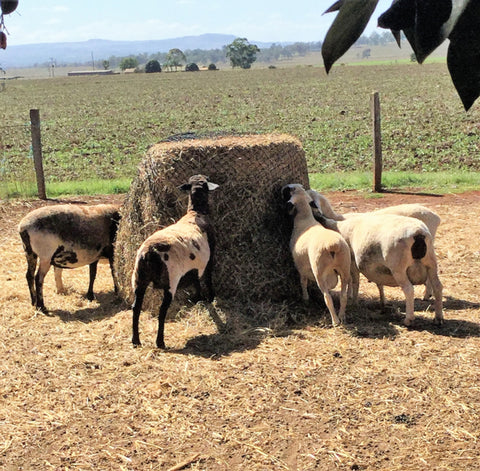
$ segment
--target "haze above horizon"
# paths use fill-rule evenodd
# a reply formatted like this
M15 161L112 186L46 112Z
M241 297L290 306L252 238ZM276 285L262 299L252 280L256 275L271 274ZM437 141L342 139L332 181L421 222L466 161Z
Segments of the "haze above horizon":
M64 0L45 0L41 2L31 2L20 0L16 11L5 17L5 24L8 34L8 46L31 44L86 41L92 39L120 40L131 41L165 39L211 33L228 34L246 38L250 41L275 42L314 42L323 40L337 13L322 14L332 4L335 0L302 0L295 2L280 0L265 0L261 2L249 0L234 4L218 0L206 2L199 0L145 0L134 3L126 0L83 0L77 3ZM390 6L392 0L380 0L365 33L369 34L375 30L378 16Z

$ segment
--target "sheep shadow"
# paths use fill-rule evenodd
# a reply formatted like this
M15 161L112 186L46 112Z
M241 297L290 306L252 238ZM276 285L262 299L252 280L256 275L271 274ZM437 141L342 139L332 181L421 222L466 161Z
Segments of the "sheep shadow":
M256 349L267 337L284 337L295 335L300 331L311 326L316 326L327 329L333 328L329 312L323 300L323 296L313 294L310 302L306 304L299 300L289 298L282 302L256 303L249 303L245 306L240 307L227 301L216 300L214 304L205 304L206 308L217 329L216 333L199 335L188 340L183 348L177 349L167 349L171 353L175 353L200 356L211 359L218 359L236 352L241 352ZM367 315L366 310L362 307L362 316L358 315L347 308L347 325L341 326L355 336L374 338L395 338L399 331L388 319L365 321Z
M472 302L446 296L443 303L445 320L443 325L434 324L433 300L415 299L415 322L407 329L418 331L426 331L435 335L460 338L473 337L480 337L480 324L462 319L454 319L445 314L445 311L457 310L480 309L480 303ZM398 328L405 328L403 323L405 318L405 302L396 300L387 301L386 307L382 309L377 301L367 300L362 300L358 302L362 307L361 312L366 313L364 319L357 319L353 332L360 336L372 337L370 331L372 324L378 322L380 326L386 322L390 324L393 330L399 332Z
M236 306L230 302L217 298L213 304L205 303L204 306L217 329L217 332L210 334L203 334L189 339L183 348L177 349L168 349L168 352L189 355L194 355L216 360L235 352L242 352L254 349L267 337L272 334L273 330L265 323L251 315ZM250 309L255 310L252 304Z
M83 323L88 323L113 317L120 312L128 308L126 303L122 299L112 292L108 293L96 293L95 298L96 302L89 303L89 306L73 311L69 311L61 309L49 310L47 315L54 317L58 317L61 321L66 323L70 322L79 321Z

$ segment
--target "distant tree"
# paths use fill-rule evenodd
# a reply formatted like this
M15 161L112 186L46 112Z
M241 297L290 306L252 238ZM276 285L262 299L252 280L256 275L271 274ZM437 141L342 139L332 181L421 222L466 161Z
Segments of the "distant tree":
M136 58L132 57L127 57L122 59L119 66L121 70L124 70L132 68L136 68L138 65L138 61Z
M226 55L230 60L231 65L233 68L238 67L245 69L249 69L252 63L257 60L256 54L260 52L260 50L257 46L253 44L249 44L247 38L236 38L232 43L226 46Z
M103 59L102 64L105 70L108 70L110 67L110 62L108 60L104 60Z
M210 63L208 67L208 70L217 70L217 68L215 64L214 63Z
M182 66L182 64L186 62L186 57L184 53L179 49L177 48L172 48L168 53L166 57L166 60L165 65L171 69L174 68L177 70L177 68Z
M199 71L199 68L197 64L195 63L190 63L186 65L185 70L186 71L190 72L194 72Z
M161 68L160 64L158 60L152 59L147 62L145 66L145 72L148 73L156 73L161 72Z

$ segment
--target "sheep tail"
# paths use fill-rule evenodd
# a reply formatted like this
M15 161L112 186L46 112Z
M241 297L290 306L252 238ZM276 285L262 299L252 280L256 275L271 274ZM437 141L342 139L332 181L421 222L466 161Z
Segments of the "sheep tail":
M412 257L417 260L421 259L426 256L427 250L427 246L425 240L425 235L421 234L419 234L412 237L414 238L414 242L411 248Z

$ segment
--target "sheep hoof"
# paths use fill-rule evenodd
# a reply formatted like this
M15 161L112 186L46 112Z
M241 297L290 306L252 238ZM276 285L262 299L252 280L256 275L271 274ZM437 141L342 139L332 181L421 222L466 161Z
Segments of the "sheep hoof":
M36 306L36 310L44 314L48 314L48 309L43 305L41 306Z
M405 326L408 327L412 327L412 326L414 322L414 320L413 319L405 318L404 323Z
M444 319L442 318L435 317L433 323L434 321L434 325L438 326L442 326L444 323Z
M93 293L87 293L86 296L87 300L92 301L96 298L95 297Z
M165 342L157 342L157 348L164 350L166 349L166 347L164 343Z

